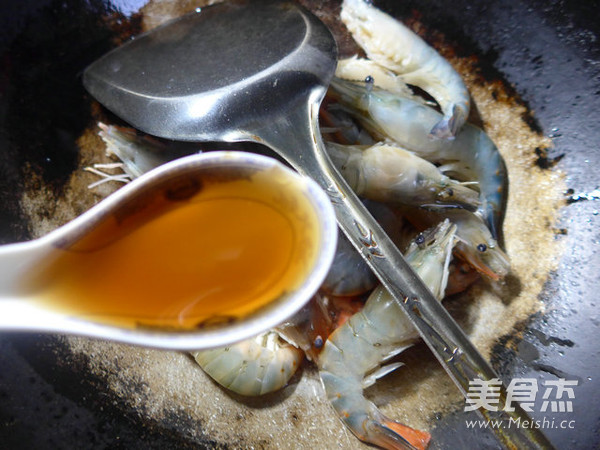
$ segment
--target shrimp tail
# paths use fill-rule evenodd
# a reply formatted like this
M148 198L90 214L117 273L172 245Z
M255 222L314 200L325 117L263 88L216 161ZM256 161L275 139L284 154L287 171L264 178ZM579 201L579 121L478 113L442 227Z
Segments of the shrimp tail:
M453 105L451 115L446 115L437 123L432 128L429 135L434 138L453 140L461 127L466 122L466 118L464 109L458 105Z
M368 420L365 424L365 428L370 437L370 442L383 448L390 449L417 449L422 450L426 449L431 439L431 435L425 431L417 430L383 416L375 420Z
M490 206L485 205L485 208L480 208L477 212L487 225L490 232L494 239L495 239L499 242L501 247L504 248L502 223L504 218L503 215L503 211L497 210Z
M453 114L451 117L445 117L433 126L429 134L430 137L440 139L454 140L457 129L457 122L456 118Z
M484 219L492 235L498 242L501 248L505 248L503 225L508 196L508 185L505 166L504 161L501 161L498 171L505 181L498 186L495 198L495 204L484 205L486 206L484 213Z
M370 401L365 398L361 392L354 392L349 395L345 395L336 389L331 390L334 384L337 388L345 386L358 386L355 380L347 379L326 371L321 373L321 378L326 388L329 400L351 432L362 441L389 450L425 450L432 436L425 431L417 430L388 418Z

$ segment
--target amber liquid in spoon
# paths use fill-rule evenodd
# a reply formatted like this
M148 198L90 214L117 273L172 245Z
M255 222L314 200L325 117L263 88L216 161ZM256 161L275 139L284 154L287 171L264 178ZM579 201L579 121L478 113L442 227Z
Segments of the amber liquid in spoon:
M142 326L185 329L192 329L244 317L278 299L282 294L300 285L314 264L320 243L316 213L298 186L289 190L289 184L298 182L283 177L278 167L244 177L232 174L230 180L208 180L185 182L182 186L147 195L132 204L125 205L116 214L106 217L79 239L66 243L52 252L43 265L35 270L33 281L25 286L32 301L44 302L52 308L89 320L129 327Z

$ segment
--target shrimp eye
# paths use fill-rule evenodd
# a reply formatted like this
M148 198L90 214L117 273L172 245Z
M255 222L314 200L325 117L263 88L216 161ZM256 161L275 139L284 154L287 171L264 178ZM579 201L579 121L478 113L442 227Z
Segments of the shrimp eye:
M374 78L370 75L369 75L364 79L366 80L364 80L366 84L370 84L374 83Z
M451 188L445 188L439 192L439 196L442 200L446 200L452 198L454 195L453 189Z
M480 252L484 252L488 249L487 248L486 244L481 243L477 245L477 250Z
M324 341L322 337L321 336L317 336L314 340L313 344L316 349L319 349L323 347L324 343Z
M415 238L415 242L417 245L421 245L425 243L425 236L421 233Z

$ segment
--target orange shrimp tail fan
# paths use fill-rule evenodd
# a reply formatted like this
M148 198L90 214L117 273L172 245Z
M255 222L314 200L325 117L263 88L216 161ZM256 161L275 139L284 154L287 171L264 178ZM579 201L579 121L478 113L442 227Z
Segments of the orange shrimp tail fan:
M425 450L431 439L431 435L424 431L417 430L397 422L390 420L386 418L379 423L375 422L369 423L373 429L368 432L369 440L372 443L388 450L404 450L411 449Z

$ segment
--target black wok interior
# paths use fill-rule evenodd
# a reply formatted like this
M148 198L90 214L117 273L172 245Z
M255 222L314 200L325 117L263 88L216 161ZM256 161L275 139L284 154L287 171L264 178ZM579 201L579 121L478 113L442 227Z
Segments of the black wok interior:
M401 1L375 1L381 8L403 17L417 12L428 28L439 30L455 42L458 54L478 54L486 77L509 85L534 114L527 119L531 127L552 139L554 146L547 154L539 152L537 162L544 169L556 167L566 173L568 205L563 209L560 225L568 246L557 271L550 276L542 295L548 313L535 315L525 326L515 351L503 346L510 336L497 344L492 362L502 378L531 377L541 380L563 378L580 380L569 419L576 421L574 430L549 429L544 431L557 448L586 449L600 446L600 361L597 337L600 329L596 295L600 290L600 198L581 196L599 187L600 143L600 26L597 21L600 2L581 0L484 0L476 1L413 0ZM139 31L137 19L127 15L143 4L142 0L28 0L0 3L0 244L31 239L19 201L24 186L25 166L37 172L58 193L76 166L76 138L90 123L90 100L81 85L81 70L125 37ZM190 425L176 421L168 427L141 421L134 411L122 411L108 395L93 388L95 382L83 367L64 367L44 336L30 334L0 333L0 448L194 448L235 447L235 443L217 442L208 437L202 442L188 442L172 430ZM489 433L464 429L465 412L441 417L433 433L433 448L497 448L496 442ZM123 14L119 25L99 18L119 13Z

